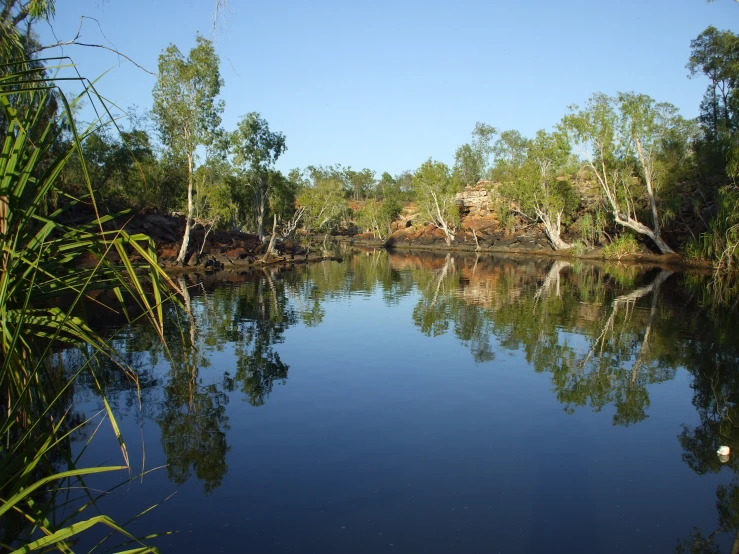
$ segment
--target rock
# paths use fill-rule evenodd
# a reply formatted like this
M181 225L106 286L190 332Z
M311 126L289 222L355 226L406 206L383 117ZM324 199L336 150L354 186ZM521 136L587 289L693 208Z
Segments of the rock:
M493 197L488 187L489 182L485 181L481 181L473 186L468 185L464 190L456 195L455 201L464 215L475 216L484 216L489 214L492 207L492 201Z
M234 260L239 260L246 259L250 254L243 248L235 248L225 252L225 256L229 259Z
M493 245L496 247L511 247L519 241L519 238L514 236L515 237L504 238L494 241Z

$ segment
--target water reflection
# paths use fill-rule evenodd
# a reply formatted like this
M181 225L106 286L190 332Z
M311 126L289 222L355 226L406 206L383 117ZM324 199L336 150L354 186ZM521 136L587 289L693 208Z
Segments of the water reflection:
M277 384L289 385L290 374L301 369L294 361L292 369L280 355L290 329L321 327L330 303L341 303L354 298L379 298L386 307L412 302L409 325L427 337L453 336L486 371L496 371L496 360L509 353L521 353L531 369L551 380L551 393L568 414L608 411L613 426L634 427L650 417L651 396L659 384L673 380L680 369L689 372L698 424L684 425L678 438L684 462L698 475L727 471L738 476L718 487L716 528L682 532L678 550L700 552L726 545L721 533L735 534L739 527L739 329L732 323L733 311L725 305L706 305L704 278L682 275L663 268L639 268L542 259L421 254L362 251L341 263L329 262L286 269L268 268L246 272L183 276L192 316L172 311L168 353L146 328L131 327L114 339L126 348L126 361L139 372L141 413L158 424L170 479L179 485L193 476L201 482L206 493L219 488L229 470L225 459L237 437L230 433L229 402L245 402L257 409L269 402ZM107 380L120 409L135 407L134 395L111 366ZM734 454L725 466L717 459L716 449L727 444ZM336 344L337 357L352 356ZM365 317L361 309L355 310L358 321Z

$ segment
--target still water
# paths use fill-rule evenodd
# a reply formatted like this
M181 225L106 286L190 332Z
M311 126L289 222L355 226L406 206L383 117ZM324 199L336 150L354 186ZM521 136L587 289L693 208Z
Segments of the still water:
M193 317L168 326L169 355L149 330L135 326L117 334L114 340L138 375L140 393L115 367L103 371L135 471L148 473L111 491L100 506L120 523L161 502L127 527L137 534L176 532L148 541L168 552L338 553L343 552L671 552L699 547L710 537L714 546L730 553L739 529L739 456L722 465L714 451L727 444L739 455L739 326L731 309L711 301L705 279L655 268L586 265L541 259L432 255L375 251L310 266L186 277ZM88 465L120 462L110 433L98 432L83 455ZM75 396L75 409L90 418L102 405L92 388L80 387ZM115 484L109 476L90 483L104 490Z

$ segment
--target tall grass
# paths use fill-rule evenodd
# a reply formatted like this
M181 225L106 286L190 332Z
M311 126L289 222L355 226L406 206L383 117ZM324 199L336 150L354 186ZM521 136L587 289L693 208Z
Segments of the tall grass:
M75 68L66 58L0 65L0 236L2 263L0 282L0 531L4 535L0 547L13 552L50 551L72 552L77 535L94 526L107 526L133 544L132 552L154 552L105 515L86 516L87 508L95 504L95 495L84 486L86 477L98 473L131 470L125 442L95 371L94 357L117 358L113 349L75 314L75 308L83 301L97 302L89 294L94 289L111 289L117 304L98 307L127 314L126 303L135 302L163 340L162 301L178 289L158 266L153 243L145 235L131 235L112 225L112 217L98 213L93 186L86 171L81 195L71 196L58 186L60 175L71 158L77 155L85 168L81 145L87 135L113 119L93 84L76 75L70 78L48 78L48 71ZM74 422L70 415L71 395L76 378L88 371L99 389L111 431L116 436L120 449L118 465L82 469L67 447L71 436L84 422ZM49 365L51 349L60 343L84 345L93 355L71 374L61 374ZM88 500L69 517L59 521L51 516L61 499L53 492L74 481L84 490ZM99 106L101 116L85 129L77 129L72 114L83 97ZM82 83L83 94L68 100L57 84L62 80ZM81 223L68 224L70 212L92 214ZM94 260L90 265L79 265L83 259ZM59 198L56 209L48 199ZM134 265L133 254L143 262Z
M719 191L717 206L717 212L711 221L711 230L701 234L689 242L686 248L686 255L691 258L708 260L712 261L718 270L725 270L729 272L736 272L739 267L739 191L734 187L725 187Z

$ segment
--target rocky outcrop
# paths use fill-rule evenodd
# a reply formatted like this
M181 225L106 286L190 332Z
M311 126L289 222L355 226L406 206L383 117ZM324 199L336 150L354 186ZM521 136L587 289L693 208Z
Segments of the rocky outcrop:
M460 212L463 217L470 216L484 217L489 215L493 209L493 192L495 183L488 181L479 181L475 186L468 186L461 192L456 195L455 200L460 209Z

